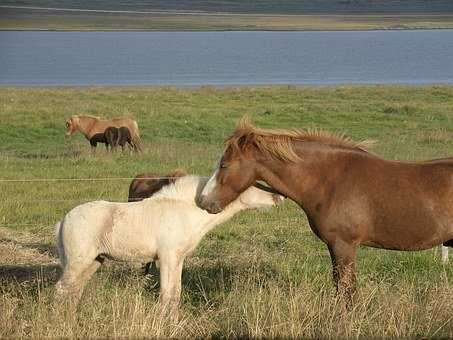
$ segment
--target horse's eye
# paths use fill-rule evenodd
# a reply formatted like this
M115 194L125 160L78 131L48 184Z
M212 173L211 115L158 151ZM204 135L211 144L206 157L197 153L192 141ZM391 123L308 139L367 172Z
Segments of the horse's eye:
M221 163L220 166L221 169L226 169L228 167L227 164L223 163Z
M69 127L69 123L67 121L66 123L66 127Z

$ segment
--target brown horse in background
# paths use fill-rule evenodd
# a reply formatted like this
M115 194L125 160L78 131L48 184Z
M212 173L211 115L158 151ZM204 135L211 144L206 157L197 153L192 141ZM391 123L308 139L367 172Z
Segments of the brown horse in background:
M140 201L151 196L162 188L167 185L175 182L178 178L188 175L184 170L177 169L163 176L159 174L155 173L145 173L137 175L130 184L129 191L128 202Z
M118 145L120 145L122 149L122 152L124 152L124 148L127 142L128 146L133 149L132 138L129 129L123 126L119 128L115 127L108 127L104 133L104 137L106 145L110 146L111 151L115 150Z
M312 231L327 244L332 261L334 282L338 290L350 300L355 287L355 262L357 246L362 245L391 250L425 250L441 244L453 247L453 158L449 158L419 162L405 162L386 160L367 151L367 143L353 141L345 137L320 131L258 129L243 118L239 123L234 133L226 142L226 146L218 167L204 188L198 203L203 208L212 213L220 212L241 193L257 181L262 180L279 192L295 201L306 213Z
M93 153L98 142L105 143L104 131L109 127L118 127L116 128L127 127L131 135L131 139L134 151L138 152L142 151L141 143L138 125L136 121L132 119L124 117L115 118L108 120L104 120L97 117L84 115L74 115L66 120L66 136L70 136L77 131L79 131L89 140L92 147Z

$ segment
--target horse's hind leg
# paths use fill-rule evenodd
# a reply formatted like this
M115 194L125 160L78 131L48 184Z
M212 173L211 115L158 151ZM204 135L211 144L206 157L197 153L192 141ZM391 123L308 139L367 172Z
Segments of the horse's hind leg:
M442 245L441 248L441 253L442 263L444 264L448 263L449 259L448 254L449 253L448 248Z
M448 263L449 259L448 254L449 252L448 247L453 247L453 239L452 239L443 243L442 247L442 261L444 264Z
M90 261L79 262L73 263L69 263L65 266L64 271L62 276L56 285L56 298L61 301L62 297L69 297L76 305L78 302L82 294L84 288L86 284L93 274L99 267L102 264L103 260L99 258L94 259L96 260Z
M355 260L356 254L356 246L347 243L340 239L338 239L332 244L328 244L329 251L331 256L333 271L333 280L339 294L345 297L349 308L352 306L352 297L355 291L356 285Z

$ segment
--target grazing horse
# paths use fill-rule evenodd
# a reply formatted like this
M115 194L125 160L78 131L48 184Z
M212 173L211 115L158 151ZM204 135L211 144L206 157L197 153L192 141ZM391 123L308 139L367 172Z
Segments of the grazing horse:
M124 151L124 147L127 142L132 150L133 148L132 140L130 132L128 128L123 126L119 128L115 127L108 127L104 132L104 138L106 145L110 146L110 149L113 150L119 145L121 146L123 153Z
M274 189L297 203L306 214L312 231L327 245L332 261L334 282L338 291L346 296L349 303L355 287L355 262L357 246L362 245L384 249L413 251L428 249L441 244L453 248L453 158L449 158L419 162L406 162L386 160L367 151L367 142L355 142L343 136L320 131L261 129L253 126L248 120L243 118L232 135L226 142L225 149L218 166L199 197L199 205L211 213L219 213L242 192L258 180L262 180Z
M105 258L121 261L144 261L160 260L160 300L163 305L167 305L176 313L180 297L182 268L185 257L193 251L206 233L219 224L224 222L242 210L273 206L284 199L279 195L253 187L245 191L221 213L215 215L207 213L196 205L196 199L208 179L192 176L186 176L177 180L174 184L164 187L152 197L139 202L127 203L117 203L102 201L89 202L78 206L71 210L56 226L57 242L63 273L56 285L57 296L61 298L69 294L78 302L85 285L92 275L99 267Z
M132 147L137 152L143 151L142 150L138 126L135 120L123 117L115 118L108 120L103 120L97 117L84 115L74 115L66 120L66 136L70 136L77 131L79 131L89 140L92 147L93 153L98 142L105 143L104 131L109 127L115 127L119 128L124 126L130 131Z

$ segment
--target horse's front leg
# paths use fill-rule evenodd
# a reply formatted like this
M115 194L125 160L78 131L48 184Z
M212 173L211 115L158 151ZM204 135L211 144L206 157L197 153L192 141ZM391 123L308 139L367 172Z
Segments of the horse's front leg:
M178 317L178 313L181 291L181 281L183 261L184 259L177 256L175 251L173 254L163 255L159 255L160 267L160 303L164 311L169 311L172 320L176 320Z
M91 149L91 153L94 155L96 150L97 142L94 140L90 140Z
M356 246L337 238L337 239L332 242L328 242L328 246L332 262L333 274L333 280L339 294L345 297L348 307L352 307L352 297L355 291L356 285L355 260L356 256Z

